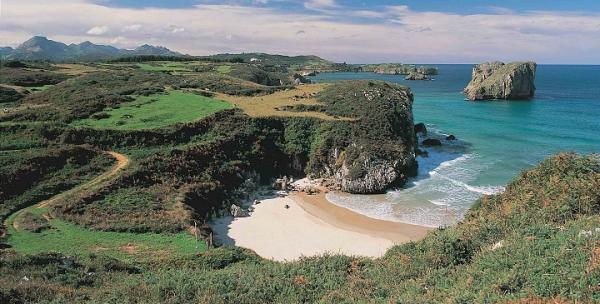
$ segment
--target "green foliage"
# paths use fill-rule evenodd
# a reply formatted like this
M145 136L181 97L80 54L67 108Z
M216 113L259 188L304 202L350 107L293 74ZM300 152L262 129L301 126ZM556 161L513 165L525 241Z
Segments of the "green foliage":
M383 74L404 75L408 75L412 73L418 74L429 75L438 75L438 69L434 67L428 66L420 66L410 65L395 63L384 63L382 64L369 64L361 65L358 69L364 72L374 72Z
M484 197L461 224L432 232L423 240L393 247L384 257L374 260L340 256L316 257L289 263L278 263L261 259L240 248L220 248L195 255L195 241L188 236L182 238L152 234L127 234L89 231L56 219L49 221L53 229L38 233L19 231L16 241L11 243L17 251L36 254L32 256L8 255L0 259L1 289L3 297L22 298L37 302L52 298L59 302L70 302L84 298L98 302L125 301L172 303L191 302L230 303L306 303L408 302L431 303L493 303L519 300L536 301L559 299L588 303L599 301L600 297L593 287L600 283L599 234L600 221L597 208L600 197L600 163L596 156L583 157L572 154L560 154L525 172L514 180L503 194ZM121 248L132 242L150 252L172 251L176 257L146 263L143 256L110 249L98 253L101 257L110 256L125 260L143 262L139 267L107 258L87 258L85 253L98 244L108 248ZM61 252L79 254L79 260L40 253L58 247ZM96 270L91 280L82 280L82 270ZM34 280L24 282L20 279L26 275ZM570 213L560 211L565 204ZM578 198L578 204L572 205L572 198ZM544 202L551 192L554 197Z
M179 91L171 91L167 94L144 96L139 96L132 102L121 104L118 108L108 109L102 112L104 115L74 122L73 125L81 128L82 126L99 129L113 129L120 130L147 129L158 128L169 125L197 120L210 115L218 111L232 107L229 103L211 98Z
M236 62L253 63L259 65L272 65L279 66L293 70L300 69L316 69L320 70L322 68L327 69L332 63L316 56L292 56L276 55L260 53L244 53L240 54L223 54L201 57L198 59L219 62ZM253 62L252 59L256 59Z
M15 102L18 101L24 97L26 95L12 88L4 87L0 86L0 104L3 103Z
M17 210L34 204L71 188L108 168L112 163L112 159L99 151L88 147L70 146L60 146L62 147L37 150L23 151L16 153L0 153L0 160L0 200L0 220L3 221L7 215Z
M19 218L20 226L24 229L31 232L38 233L50 227L48 224L48 220L41 215L30 211L24 211Z
M220 73L227 74L231 72L231 70L232 70L230 65L219 65L216 70Z
M221 73L225 73L231 76L248 81L259 84L269 86L280 86L281 83L286 84L290 84L291 82L290 76L288 75L286 70L280 71L269 71L258 66L250 65L234 64L236 65L224 66L219 66L217 70ZM227 69L223 69L224 67L228 67Z
M52 218L46 224L50 227L38 233L23 229L15 230L12 226L12 221L17 220L21 223L21 213L16 213L9 218L8 237L7 242L12 246L12 250L22 254L33 255L48 252L58 252L64 254L77 256L94 253L127 261L148 261L162 256L167 257L176 257L206 250L205 242L196 240L194 236L186 232L180 232L176 234L138 233L96 231L84 228L72 223L66 222L58 218ZM42 209L43 212L48 212L48 209Z
M354 117L357 121L334 121L323 127L312 146L312 153L306 169L307 173L317 175L321 173L324 167L333 164L340 166L344 163L350 170L349 178L354 179L361 178L366 171L363 167L365 160L376 157L380 160L403 160L407 168L398 168L400 172L405 172L407 176L416 174L416 166L414 160L414 150L416 146L413 126L412 107L413 98L410 89L398 85L394 85L379 81L346 81L337 83L328 87L317 95L317 99L324 104L322 110L332 116ZM338 153L345 152L346 157L341 163L339 159L332 159L337 148ZM401 176L396 183L400 184L405 181L406 176Z
M180 63L166 63L163 62L159 63L154 63L150 64L146 63L140 63L136 65L143 70L147 71L156 72L163 72L186 71L191 71L191 70L187 65Z
M45 70L35 70L23 68L11 68L3 67L0 76L0 83L5 84L29 87L57 84L69 78L67 75Z
M81 226L95 230L142 233L149 232L162 233L160 232L177 233L189 227L191 223L190 216L191 212L186 209L181 203L177 204L175 198L181 196L169 185L156 185L148 187L137 187L130 185L120 188L114 184L101 190L88 196L80 197L57 208L58 214L64 219L76 223Z

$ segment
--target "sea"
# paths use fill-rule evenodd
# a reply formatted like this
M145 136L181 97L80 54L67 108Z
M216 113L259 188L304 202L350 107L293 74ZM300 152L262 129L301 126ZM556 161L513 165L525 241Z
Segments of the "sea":
M523 101L496 101L474 102L466 101L462 91L470 80L473 65L438 64L439 75L435 75L433 81L406 81L402 75L386 75L364 72L322 73L310 78L315 82L331 82L343 80L364 79L382 80L401 84L410 87L414 95L413 111L415 122L424 122L429 132L428 137L442 139L443 147L427 148L429 157L418 157L419 169L418 176L412 179L401 189L392 190L382 195L357 195L329 193L327 198L333 203L374 218L435 227L449 226L460 221L473 203L482 196L501 193L509 182L523 170L533 167L545 158L562 151L572 151L583 154L600 153L600 66L580 65L538 65L535 81L536 89L535 99ZM459 140L446 142L445 137L451 134Z

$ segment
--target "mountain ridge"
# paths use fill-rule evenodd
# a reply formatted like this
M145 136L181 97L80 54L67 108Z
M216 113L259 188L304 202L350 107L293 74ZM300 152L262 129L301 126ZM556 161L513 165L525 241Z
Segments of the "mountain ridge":
M59 61L86 61L115 59L120 57L152 55L161 56L187 56L181 53L173 51L163 46L155 46L147 44L142 45L132 50L128 49L121 49L113 46L97 44L87 41L77 44L67 44L49 39L43 36L34 36L15 48L7 47L0 47L0 58L11 60L36 60Z

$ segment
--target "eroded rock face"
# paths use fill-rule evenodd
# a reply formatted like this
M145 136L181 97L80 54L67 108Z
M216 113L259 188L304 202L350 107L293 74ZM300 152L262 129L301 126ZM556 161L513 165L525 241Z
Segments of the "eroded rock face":
M515 62L506 64L497 61L475 65L472 74L472 80L464 90L466 97L470 100L511 99L528 99L533 97L535 93L534 79L537 65L533 62Z
M335 172L334 177L335 182L342 191L352 193L363 193L363 194L384 192L387 189L395 185L401 185L410 176L414 175L412 171L416 169L416 160L413 158L402 158L395 160L390 160L373 157L366 157L362 160L360 176L356 176L355 169L351 165L345 164Z

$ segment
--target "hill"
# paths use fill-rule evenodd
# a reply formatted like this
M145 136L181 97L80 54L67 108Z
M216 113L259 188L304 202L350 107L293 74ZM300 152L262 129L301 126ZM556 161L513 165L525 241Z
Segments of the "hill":
M11 61L4 64L0 82L10 100L0 102L9 112L0 114L0 187L0 219L7 224L0 232L0 303L144 302L151 303L415 303L598 302L600 277L598 235L600 224L600 164L598 157L561 153L518 175L500 195L485 196L475 203L462 222L454 226L437 229L421 240L393 247L380 259L333 255L319 256L288 263L272 262L238 247L212 247L207 221L245 199L262 184L268 184L283 174L308 175L327 178L334 186L350 192L379 192L387 187L400 185L415 171L415 137L412 118L412 92L406 87L379 81L353 81L331 84L293 85L294 60L284 57L273 57L278 63L241 62L231 57L206 60L61 64Z
M519 175L509 184L505 193L480 199L472 208L464 221L453 227L437 229L421 241L395 246L383 257L375 260L337 255L308 258L292 263L279 263L262 259L250 252L239 248L220 248L148 263L123 260L95 253L73 257L55 253L40 253L25 256L8 251L0 252L0 299L4 303L43 302L51 300L56 303L83 302L110 302L116 299L127 302L198 303L362 303L594 303L600 300L597 287L600 277L598 238L600 189L600 164L597 157L560 154Z
M69 61L88 61L113 59L126 56L154 55L165 56L182 56L181 53L174 52L164 47L157 46L143 45L133 50L119 49L112 46L98 45L92 43L88 41L78 44L74 44L68 45L63 43L50 40L45 37L35 36L21 44L16 49L6 48L2 48L2 52L0 52L0 57L10 60L26 60Z

